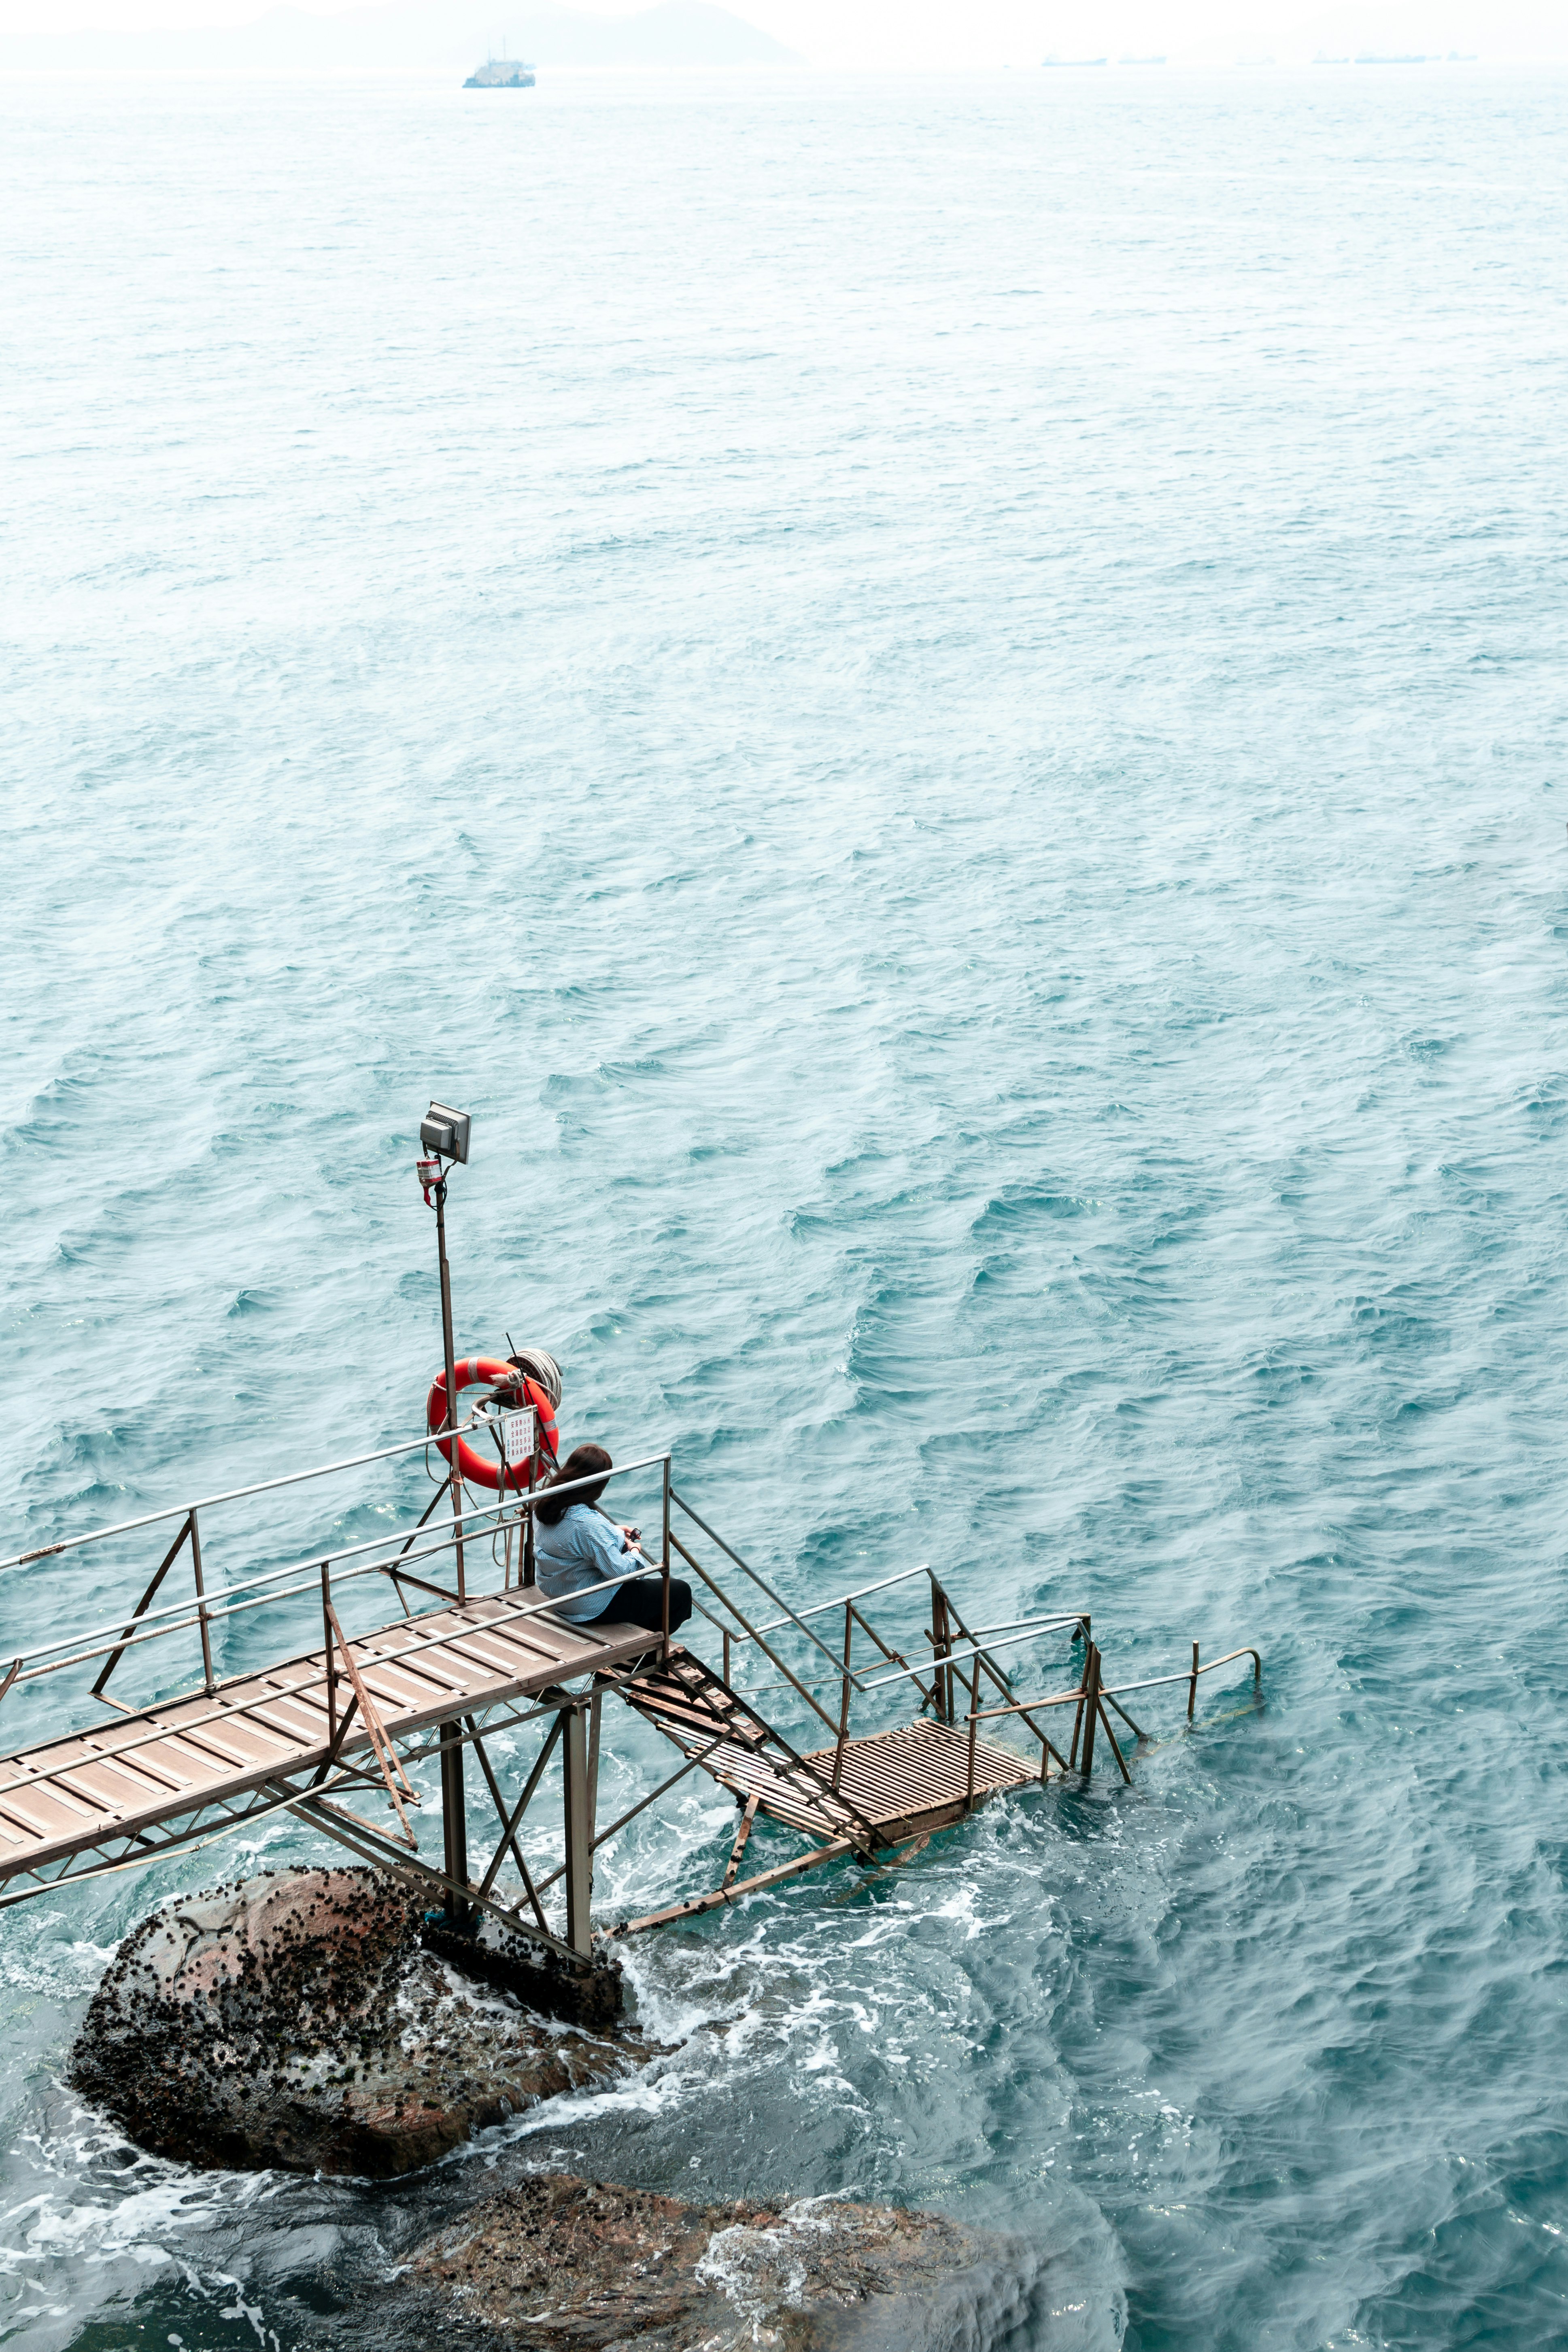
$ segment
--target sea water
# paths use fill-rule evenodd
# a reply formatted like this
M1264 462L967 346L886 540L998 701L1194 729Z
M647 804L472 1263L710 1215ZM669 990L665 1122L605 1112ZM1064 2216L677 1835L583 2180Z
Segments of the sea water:
M539 1339L566 1366L565 1436L675 1455L678 1486L798 1605L929 1559L985 1622L1083 1607L1120 1681L1257 1643L1264 1677L1150 1694L1131 1789L1113 1773L999 1801L892 1872L831 1871L626 1952L643 2018L672 2051L635 2084L551 2105L401 2186L207 2175L139 2156L63 2084L69 2040L119 1937L167 1894L322 1850L276 1822L151 1873L107 1878L3 1915L3 2338L34 2347L310 2347L477 2191L542 2162L697 2197L855 2195L939 2207L1016 2241L1015 2347L1538 2346L1565 2334L1563 1423L1568 1415L1568 771L1564 759L1565 79L1458 67L1366 73L588 79L476 95L447 80L11 80L0 90L5 299L5 1551L411 1433L440 1352L432 1225L413 1179L416 1121L433 1093L474 1112L450 1212L458 1351ZM210 1518L210 1580L411 1517L429 1492L419 1456ZM722 1792L689 1783L604 1850L595 1899L608 1919L713 1884L735 1819ZM156 1565L156 1534L0 1578L0 1652L113 1615ZM669 1766L651 1731L607 1717L605 1805L628 1803ZM12 1692L5 1746L79 1711L82 1678ZM229 1671L310 1638L239 1620L219 1643ZM1020 1658L1036 1691L1078 1673L1058 1638Z

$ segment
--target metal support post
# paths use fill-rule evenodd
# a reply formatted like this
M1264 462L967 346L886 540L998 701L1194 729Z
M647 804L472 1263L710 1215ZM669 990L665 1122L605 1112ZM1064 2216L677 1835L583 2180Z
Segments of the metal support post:
M542 1452L536 1436L529 1490L531 1501L525 1515L521 1580L523 1590L532 1590L536 1584L535 1552L535 1516L531 1499L539 1494L542 1479Z
M601 1744L601 1725L604 1692L596 1678L590 1705L587 1760L588 1775L589 1832L591 1844L596 1847L596 1795Z
M1075 1709L1072 1733L1067 1765L1068 1770L1077 1770L1084 1713L1084 1704L1081 1696ZM1080 1691L1087 1694L1089 1677L1089 1662L1092 1651L1092 1645L1086 1635L1083 1664L1079 1687Z
M567 1920L566 1942L580 1955L588 1958L592 1955L591 1908L594 1792L590 1778L587 1734L583 1707L575 1705L566 1711L563 1743Z
M1200 1657L1200 1645L1195 1640L1192 1645L1192 1672L1189 1686L1187 1708L1187 1719L1190 1724L1194 1718Z
M194 1506L188 1515L195 1592L197 1597L205 1691L210 1696L216 1688L212 1657L208 1612L205 1605L197 1515Z
M1090 1643L1086 1665L1086 1672L1081 1769L1087 1779L1092 1769L1096 1728L1100 1706L1100 1657L1098 1649Z
M443 1724L440 1735L440 1780L442 1802L445 1875L458 1887L468 1887L467 1827L463 1767L464 1749L459 1724ZM458 1928L467 1928L471 1907L449 1891L445 1906L448 1924Z
M329 1748L335 1751L337 1744L337 1677L335 1648L331 1618L330 1585L330 1562L324 1559L321 1565L321 1595L326 1686L329 1723Z
M942 1664L952 1649L946 1595L933 1575L931 1579L932 1616L931 1637L938 1719L950 1725L953 1723L955 1712L953 1687L954 1676L952 1668Z
M448 1433L456 1430L458 1421L450 1277L445 1237L445 1205L447 1180L444 1174L440 1182L433 1188L436 1206L446 1382L447 1426ZM466 1600L465 1565L461 1515L463 1492L456 1434L450 1437L449 1482L453 1514L458 1601Z
M850 1708L852 1647L855 1615L852 1603L846 1601L843 1654L844 1669L841 1688L841 1706L831 1785L837 1792L841 1783L843 1757L846 1745Z
M662 1527L661 1548L662 1609L662 1657L668 1662L669 1643L670 1570L670 1458L667 1453L662 1465Z
M464 1748L458 1726L447 1724L440 1733L440 1777L442 1799L445 1875L458 1887L468 1886L466 1799L464 1786ZM458 1420L451 1286L445 1233L446 1175L434 1189L436 1209L446 1383L447 1429L455 1433ZM451 1496L458 1601L466 1601L466 1576L461 1513L463 1492L456 1434L450 1436L449 1489ZM449 1892L446 1906L447 1920L456 1927L467 1927L471 1907Z

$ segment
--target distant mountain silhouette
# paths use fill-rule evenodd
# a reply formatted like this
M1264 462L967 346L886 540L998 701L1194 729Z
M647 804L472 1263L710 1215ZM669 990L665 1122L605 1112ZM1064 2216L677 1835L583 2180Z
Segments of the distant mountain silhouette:
M1271 26L1268 47L1280 62L1305 62L1315 58L1352 59L1360 55L1393 56L1416 54L1441 60L1451 51L1490 58L1549 58L1568 55L1568 13L1551 22L1535 0L1342 0L1284 27ZM1178 52L1184 63L1231 63L1248 45L1232 31L1188 46Z
M760 66L800 63L796 54L712 0L667 0L627 17L606 17L556 5L556 0L529 0L512 16L479 5L452 6L437 0L393 0L393 4L321 16L280 5L241 26L132 33L87 31L61 36L0 36L0 63L8 67L79 70L238 68L287 70L472 67L501 46L542 66Z

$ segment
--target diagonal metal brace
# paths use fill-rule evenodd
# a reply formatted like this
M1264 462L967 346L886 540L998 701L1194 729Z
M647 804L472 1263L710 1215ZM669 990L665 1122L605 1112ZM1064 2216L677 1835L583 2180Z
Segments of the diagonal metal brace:
M328 1601L323 1606L336 1646L342 1654L360 1715L367 1735L389 1799L401 1822L404 1840L411 1849L417 1850L417 1840L408 1822L403 1798L416 1805L420 1802L402 1768L380 1717L360 1675L332 1605ZM337 1746L349 1727L346 1713Z
M178 1533L132 1614L132 1620L124 1628L120 1644L112 1650L91 1691L91 1696L100 1697L130 1641L135 1625L151 1604L179 1552L193 1534L193 1515L187 1512Z
M515 1864L521 1874L525 1893L539 1925L548 1935L551 1931L516 1833L516 1826L509 1818L507 1808L474 1717L470 1716L464 1719L471 1736L471 1743L484 1776L499 1819L502 1825L501 1851L510 1848ZM494 1881L488 1875L485 1883L486 1890Z
M747 1799L721 1884L721 1892L727 1892L733 1885L758 1808L759 1797L753 1792Z
M504 1861L507 1851L560 1737L564 1720L564 1711L558 1711L555 1722L542 1747L510 1816L504 1818L502 1837L479 1890L480 1899L488 1898Z

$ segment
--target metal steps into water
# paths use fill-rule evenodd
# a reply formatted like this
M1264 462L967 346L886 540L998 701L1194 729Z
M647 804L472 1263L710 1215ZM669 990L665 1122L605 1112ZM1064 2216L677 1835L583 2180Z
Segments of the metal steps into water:
M847 1793L837 1792L811 1759L804 1759L710 1667L683 1648L672 1648L669 1658L618 1681L617 1694L713 1780L731 1790L743 1806L750 1798L765 1815L805 1833L826 1839L843 1837L869 1848L876 1841L874 1824Z
M967 1734L921 1717L837 1746L799 1754L698 1657L676 1649L668 1663L618 1680L618 1695L713 1779L771 1819L822 1838L842 1837L870 1851L951 1823L988 1794L1037 1780L1037 1768L992 1743L979 1741L972 1766Z

